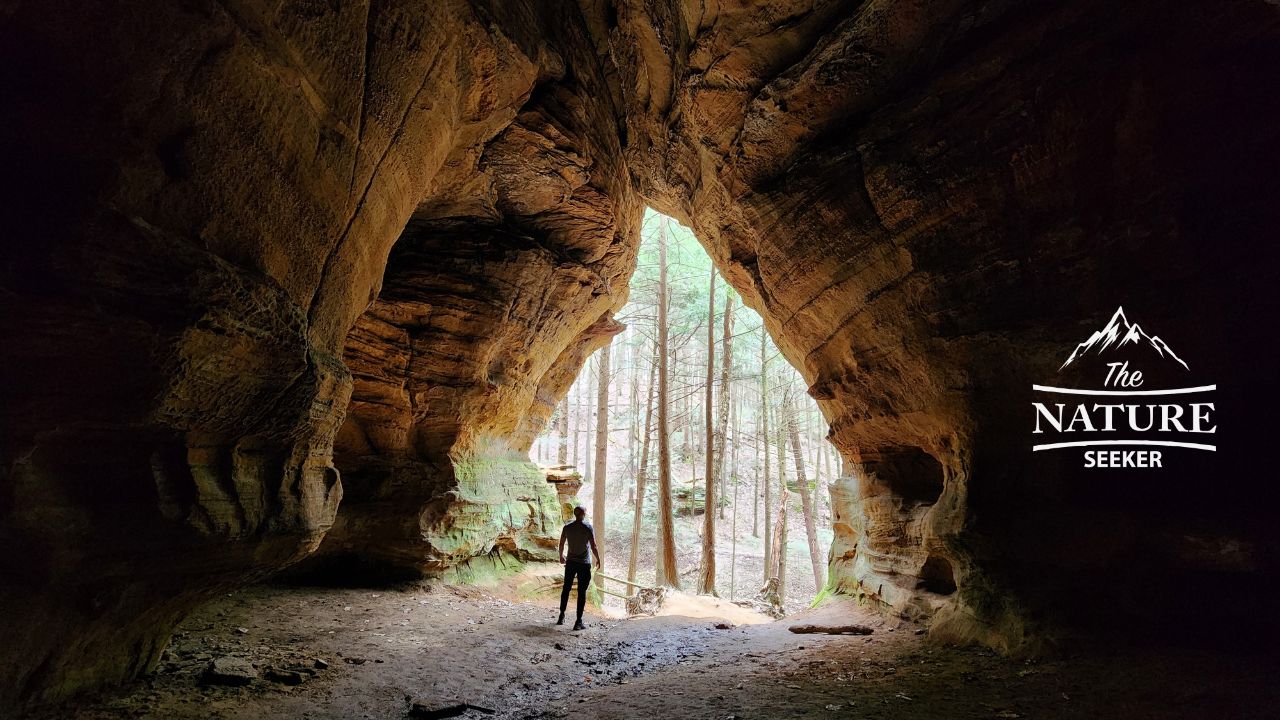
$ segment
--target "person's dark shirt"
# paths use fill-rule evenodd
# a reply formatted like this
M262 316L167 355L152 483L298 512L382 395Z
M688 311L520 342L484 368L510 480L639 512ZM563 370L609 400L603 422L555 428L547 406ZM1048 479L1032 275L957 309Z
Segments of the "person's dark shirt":
M565 561L590 564L589 543L593 537L593 527L584 521L576 520L565 525L562 531L562 538L566 544Z

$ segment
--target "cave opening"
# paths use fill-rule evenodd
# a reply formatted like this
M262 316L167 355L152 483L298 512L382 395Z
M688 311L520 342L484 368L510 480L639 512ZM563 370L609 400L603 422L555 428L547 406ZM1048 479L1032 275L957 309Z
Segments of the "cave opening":
M953 570L949 561L945 558L934 556L929 556L920 570L918 588L923 590L941 595L949 595L955 592L957 588Z
M702 565L707 455L711 453L714 484L716 595L734 601L755 597L779 571L772 545L782 517L787 526L781 602L788 612L802 611L824 588L827 553L832 541L830 486L839 480L844 463L827 440L828 427L803 378L775 346L760 315L746 305L722 276L692 229L650 208L642 220L636 268L629 280L628 301L613 316L623 328L589 358L529 450L530 459L563 475L577 474L578 498L602 529L606 565L616 574L650 587L655 581L658 476L657 421L659 291L666 262L668 377L667 404L675 546L682 589L693 591ZM605 605L616 610L625 607L620 598L605 596ZM817 558L811 557L807 534L811 519ZM603 466L606 480L597 484L594 476ZM707 431L707 402L711 402L711 430ZM815 562L824 568L820 576L811 571ZM630 548L639 545L634 562Z
M937 502L944 489L944 469L935 457L918 447L891 447L862 454L862 466L870 484L880 484L906 507L929 506Z

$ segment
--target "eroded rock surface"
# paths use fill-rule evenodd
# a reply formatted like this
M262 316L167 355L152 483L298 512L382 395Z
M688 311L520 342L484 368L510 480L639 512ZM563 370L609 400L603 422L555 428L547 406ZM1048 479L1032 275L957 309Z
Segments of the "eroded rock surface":
M641 206L622 161L616 106L609 102L609 85L574 12L563 18L543 18L540 30L556 49L556 61L541 68L542 79L512 123L484 147L471 174L450 173L456 185L444 187L418 208L392 252L379 295L348 336L344 357L356 378L352 404L336 444L337 462L349 494L315 563L346 559L386 566L409 575L438 573L475 556L502 550L521 560L554 561L560 514L558 497L528 458L528 449L587 357L624 328L611 315L625 302L627 282L635 266Z
M961 2L523 3L17 2L0 7L0 94L13 102L0 134L10 181L3 197L8 241L0 273L3 396L0 400L0 706L51 698L134 675L152 665L176 619L208 595L281 569L314 551L420 575L488 552L537 558L557 499L523 454L589 352L618 330L610 315L625 300L643 202L687 221L811 386L854 476L832 488L838 528L831 585L892 612L935 619L933 635L1015 648L1036 642L1045 626L1096 627L1109 616L1155 623L1200 603L1198 588L1246 613L1277 567L1263 479L1250 448L1268 446L1250 400L1274 394L1274 377L1246 351L1269 347L1275 259L1279 20L1271 2L985 4ZM1028 453L1030 385L1053 377L1063 357L1121 303L1169 337L1234 414L1231 443L1213 459L1142 476L1089 475Z
M1233 550L1208 563L1175 537L1226 549L1231 537L1274 561L1273 545L1247 501L1196 512L1210 476L1239 498L1266 493L1247 451L1180 455L1176 467L1140 475L1082 471L1078 455L1031 455L1031 384L1052 381L1069 352L1123 303L1198 358L1191 384L1240 379L1218 402L1252 420L1237 427L1242 443L1263 443L1264 411L1248 395L1275 382L1228 347L1268 343L1259 321L1277 310L1265 277L1276 256L1252 257L1280 218L1268 195L1276 186L1277 135L1260 109L1280 102L1260 71L1279 66L1277 13L1263 2L1237 2L1211 11L1194 3L1040 5L888 2L778 3L714 12L678 7L661 23L634 7L618 13L618 30L636 52L622 68L632 138L628 157L648 199L665 212L687 219L748 304L760 311L783 353L800 369L832 426L831 439L853 464L853 478L832 488L837 519L832 586L899 614L936 617L933 635L1015 649L1036 647L1050 625L1160 629L1173 617L1192 619L1201 602L1184 591L1208 583L1234 588L1218 600L1242 617L1259 612L1266 580L1241 572Z
M47 698L134 675L150 666L177 618L212 593L283 568L314 550L334 521L343 488L331 454L353 385L341 356L348 332L378 295L389 251L412 215L431 199L439 217L480 195L471 184L486 144L511 125L541 83L564 72L564 59L547 48L548 25L575 27L518 7L500 23L483 7L459 3L330 5L201 2L170 6L19 3L0 10L0 38L9 67L0 87L23 108L0 134L13 190L4 199L10 240L3 268L4 380L0 536L3 571L0 706ZM482 429L458 454L473 466L510 456L522 441L501 434L518 423L534 392L509 389L495 438ZM597 283L592 315L564 320L551 341L553 358L625 296ZM523 378L520 367L503 368L499 352L479 372L529 388L544 380L548 405L575 368ZM597 205L621 237L633 243L627 211ZM608 187L614 174L598 171L595 185L567 172L573 189ZM627 276L627 252L620 252L613 274ZM521 502L500 488L495 507ZM597 260L610 250L594 246L584 254ZM525 350L515 338L505 352ZM549 89L544 103L562 101Z

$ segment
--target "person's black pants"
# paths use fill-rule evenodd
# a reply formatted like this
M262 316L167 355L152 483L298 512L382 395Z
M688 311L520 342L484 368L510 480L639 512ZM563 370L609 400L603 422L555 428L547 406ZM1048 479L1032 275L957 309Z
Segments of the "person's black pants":
M572 561L567 561L564 568L564 578L560 606L561 616L565 613L573 581L576 576L578 582L577 603L576 607L578 620L582 617L585 607L587 589L591 580L591 564Z

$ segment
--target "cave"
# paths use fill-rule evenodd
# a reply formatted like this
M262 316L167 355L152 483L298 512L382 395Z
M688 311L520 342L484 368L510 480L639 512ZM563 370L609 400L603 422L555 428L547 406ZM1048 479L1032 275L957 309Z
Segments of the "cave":
M829 491L833 530L816 617L875 630L868 638L791 636L782 623L726 632L660 618L652 636L619 622L615 640L652 646L583 696L600 718L646 715L645 697L683 681L691 690L666 706L682 716L860 712L873 703L890 717L990 716L1269 717L1276 703L1273 600L1280 569L1268 448L1280 197L1280 8L1271 0L1016 3L810 2L321 2L314 0L153 3L13 0L0 5L6 238L0 280L0 714L127 716L110 698L142 696L186 640L208 631L255 637L252 619L322 612L396 625L410 617L491 633L546 620L530 609L472 595L497 566L554 567L563 499L528 453L588 358L620 333L646 207L688 225L717 269L803 379L844 465ZM497 636L462 660L396 670L435 684L385 689L367 656L315 659L328 673L299 686L385 693L368 715L404 717L404 695L458 696L468 662L503 662ZM1100 412L1097 404L1191 408L1180 423L1036 423L1060 403ZM1156 465L1088 466L1086 449L1160 451ZM259 711L349 717L277 693ZM578 703L559 697L511 717L561 717ZM521 693L501 682L464 701L482 707ZM487 608L507 624L474 625L458 603ZM199 716L199 707L145 706L156 716ZM420 642L465 645L446 625ZM998 678L987 689L969 687L967 671ZM446 580L457 596L413 590ZM897 669L949 660L937 674ZM552 683L548 656L529 677ZM763 647L744 661L736 638Z
M917 589L942 595L949 595L955 592L957 588L954 577L954 572L949 562L945 558L933 556L926 559L919 572L919 581L917 585Z

